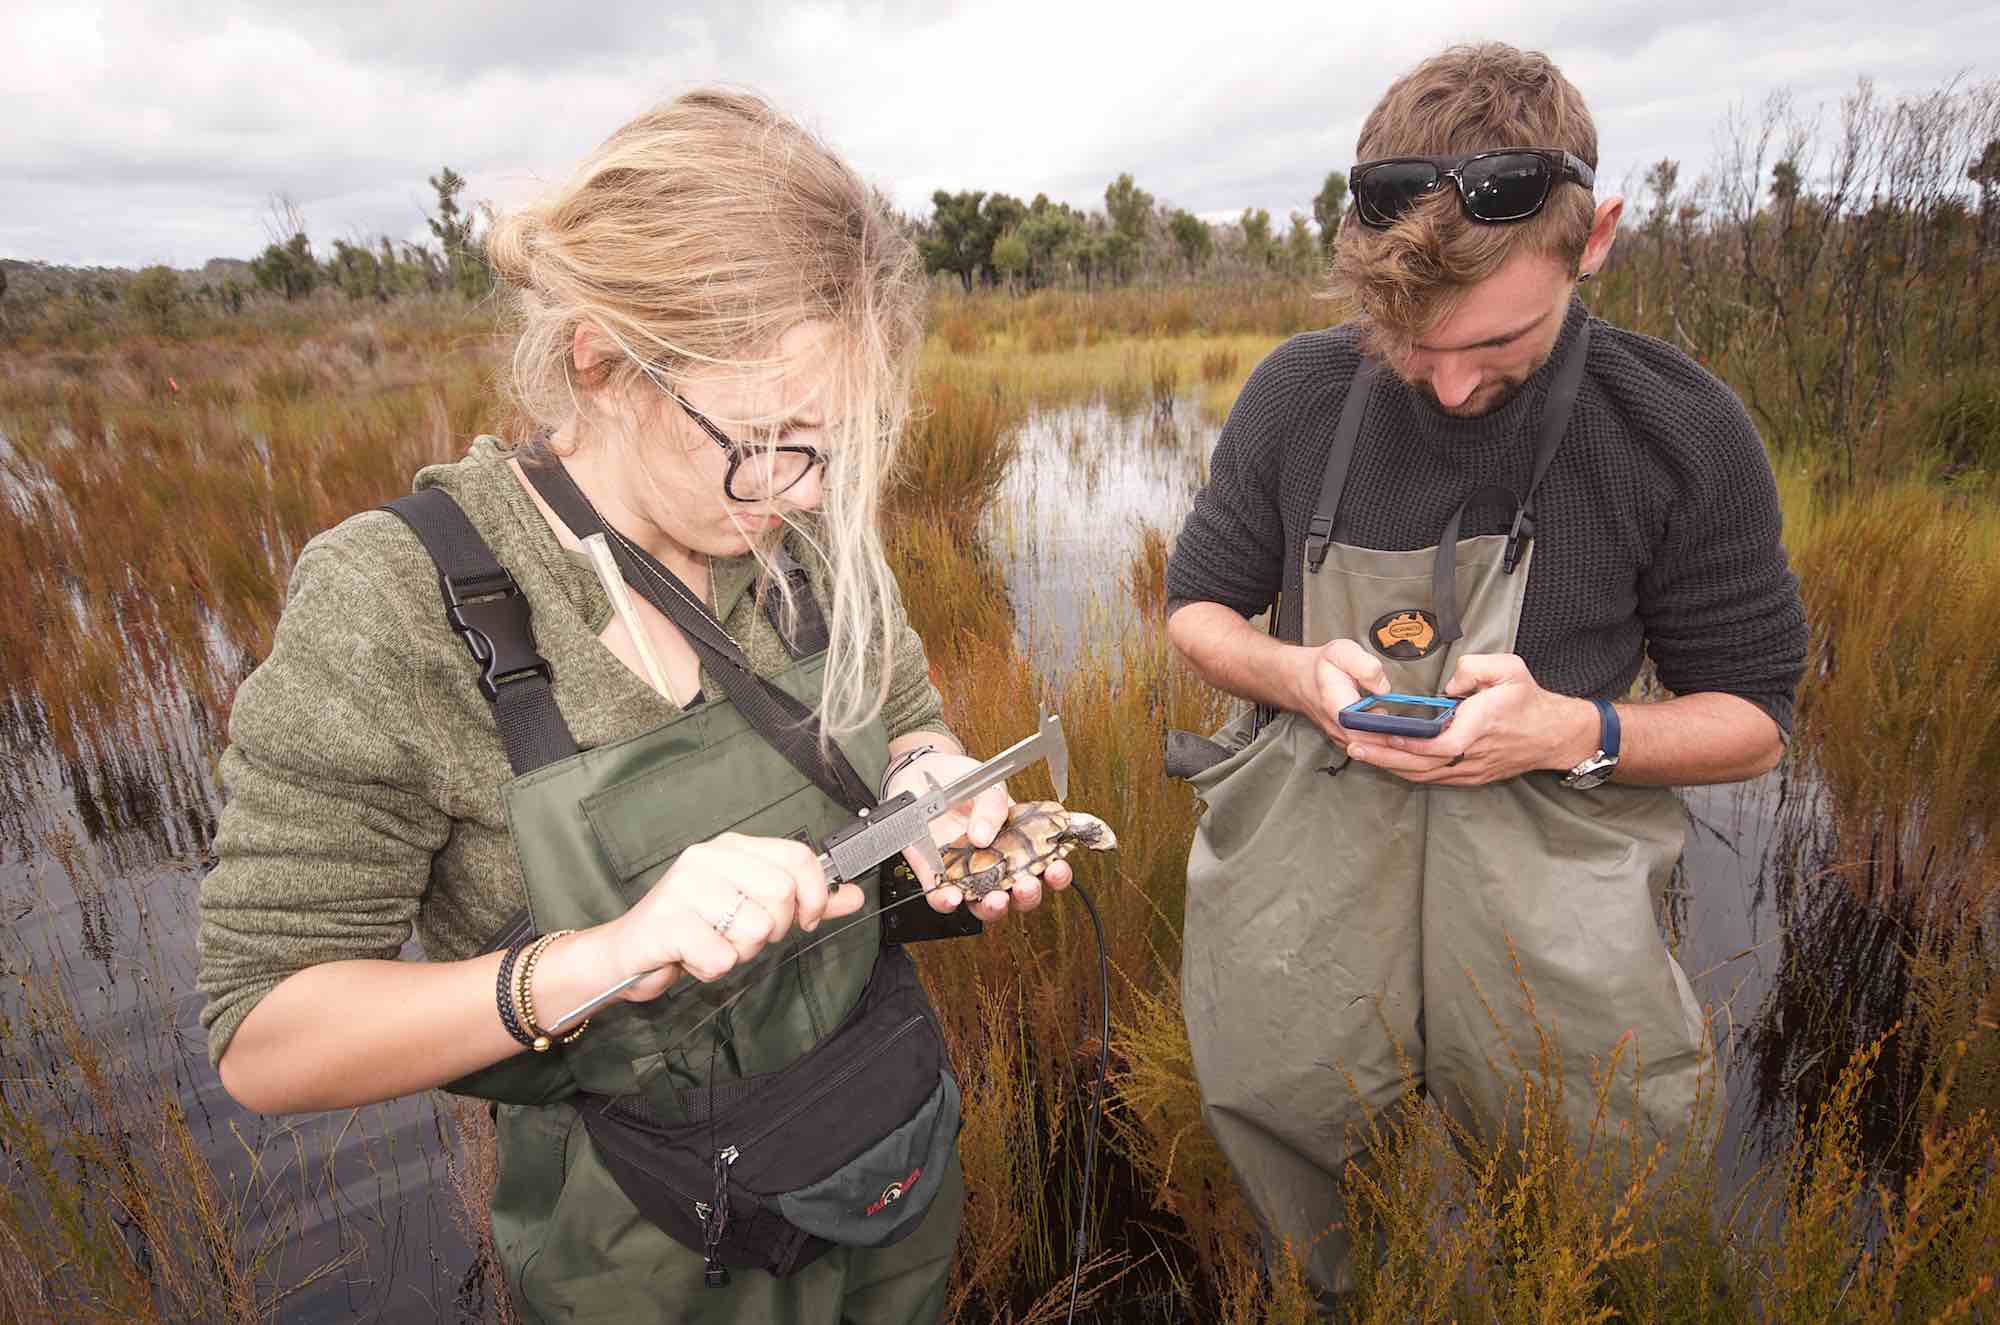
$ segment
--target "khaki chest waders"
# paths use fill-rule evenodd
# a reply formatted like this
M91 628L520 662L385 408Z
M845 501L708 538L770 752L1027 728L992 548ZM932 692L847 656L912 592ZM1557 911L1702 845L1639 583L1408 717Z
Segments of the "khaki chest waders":
M1682 1140L1709 1075L1710 1049L1701 1009L1659 935L1655 907L1682 850L1684 815L1670 790L1609 784L1579 792L1537 773L1475 788L1424 787L1369 765L1349 763L1308 718L1285 712L1248 719L1217 739L1239 750L1190 779L1206 805L1190 853L1182 978L1185 1013L1206 1118L1264 1229L1267 1257L1287 1243L1322 1292L1353 1287L1339 1182L1349 1162L1364 1159L1364 1115L1394 1107L1409 1071L1434 1102L1483 1139L1519 1108L1520 1068L1537 1063L1537 1019L1560 1046L1563 1109L1574 1137L1588 1132L1598 1096L1590 1072L1629 1036L1600 1131L1630 1128L1645 1147ZM1458 539L1462 505L1436 548L1389 553L1335 542L1339 500L1377 365L1365 359L1339 423L1286 637L1313 644L1352 637L1381 657L1393 691L1437 694L1465 654L1512 652L1532 560L1532 497L1566 429L1588 345L1588 326L1557 371L1542 421L1530 491L1512 500L1517 519L1510 534ZM1535 1000L1535 1020L1525 1010L1523 983Z
M930 1213L912 1235L886 1249L835 1248L787 1278L739 1270L726 1288L705 1287L703 1258L639 1214L594 1150L577 1109L561 1101L581 1091L614 1096L636 1092L661 1120L685 1120L709 1087L783 1067L823 1040L856 1003L880 951L879 926L866 924L764 978L785 955L819 936L794 933L743 967L710 984L686 978L647 1004L616 1002L597 1012L583 1037L542 1054L523 1052L451 1084L451 1089L494 1101L501 1165L492 1207L494 1242L518 1314L526 1321L776 1322L780 1325L929 1322L940 1312L964 1194L954 1148ZM546 759L499 789L527 896L526 933L593 926L619 917L667 871L685 848L727 831L765 837L823 836L852 815L760 734L734 703L708 700L630 739L578 751L558 715L549 727L547 685L528 681L494 686L495 713L517 767ZM489 679L524 663L493 649L492 611L518 610L508 598L467 593L452 623L487 624ZM875 724L843 742L856 776L873 786L886 766L886 734ZM818 696L824 655L814 651L767 681L806 705ZM742 998L702 1030L695 1026L738 992ZM872 874L859 885L875 909L878 885Z

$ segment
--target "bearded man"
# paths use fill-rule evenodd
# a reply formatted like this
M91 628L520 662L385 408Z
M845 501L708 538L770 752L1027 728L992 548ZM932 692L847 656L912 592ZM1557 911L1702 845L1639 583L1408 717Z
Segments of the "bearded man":
M1563 1112L1579 1139L1594 1126L1597 1072L1615 1071L1599 1142L1681 1145L1703 1099L1719 1099L1705 1017L1661 937L1655 909L1682 849L1684 814L1670 787L1750 779L1780 759L1805 658L1804 614L1782 544L1775 482L1755 428L1732 391L1677 349L1594 318L1576 291L1611 252L1624 200L1594 195L1597 137L1583 98L1545 56L1495 44L1450 48L1396 81L1362 126L1333 283L1361 312L1355 322L1290 339L1258 366L1234 406L1168 568L1169 639L1208 682L1257 704L1256 713L1180 760L1206 804L1189 865L1182 992L1206 1117L1264 1227L1267 1256L1287 1244L1326 1293L1352 1286L1339 1180L1363 1154L1356 1125L1396 1102L1411 1078L1471 1136L1491 1145L1521 1108L1519 1068L1536 1064L1538 1026L1559 1044ZM1460 701L1440 735L1418 738L1354 729L1339 714L1359 697L1391 691ZM1648 658L1671 699L1622 703ZM1247 619L1276 605L1268 634Z

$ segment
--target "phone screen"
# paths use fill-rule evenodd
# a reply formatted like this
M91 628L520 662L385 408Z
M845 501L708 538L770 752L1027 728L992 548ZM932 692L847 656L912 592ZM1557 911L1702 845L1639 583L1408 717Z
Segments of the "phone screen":
M1452 710L1449 706L1436 706L1389 700L1378 700L1363 711L1368 713L1435 721L1447 716Z

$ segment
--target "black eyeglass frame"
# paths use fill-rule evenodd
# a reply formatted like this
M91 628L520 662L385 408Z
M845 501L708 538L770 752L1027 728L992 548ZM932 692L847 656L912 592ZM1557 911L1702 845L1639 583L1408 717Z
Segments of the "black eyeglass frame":
M1580 158L1564 149L1513 147L1455 156L1404 155L1358 163L1350 171L1350 188L1355 200L1356 219L1373 229L1389 229L1419 199L1412 197L1403 209L1383 220L1373 219L1370 206L1364 202L1362 186L1368 173L1380 167L1413 163L1429 165L1438 171L1438 178L1423 194L1434 193L1449 178L1456 188L1464 215L1480 224L1510 224L1530 219L1541 211L1559 183L1569 180L1589 190L1594 189L1594 169ZM1526 211L1505 216L1479 215L1465 185L1463 171L1475 162L1500 156L1529 156L1539 158L1552 169L1540 197Z
M797 486L817 467L824 468L828 462L827 454L817 448L806 446L770 446L739 441L728 436L715 423L655 377L654 382L665 395L676 404L699 429L729 456L729 465L724 478L724 492L731 500L746 504L775 497ZM806 456L808 463L798 476L783 486L755 496L744 496L734 492L734 483L740 467L746 458L774 454L789 454Z

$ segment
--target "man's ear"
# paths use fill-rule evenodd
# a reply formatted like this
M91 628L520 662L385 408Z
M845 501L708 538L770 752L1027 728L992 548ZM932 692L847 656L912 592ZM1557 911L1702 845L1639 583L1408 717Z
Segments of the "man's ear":
M1578 265L1578 278L1582 279L1595 273L1606 260L1615 242L1624 205L1623 195L1613 195L1598 204L1591 229Z

